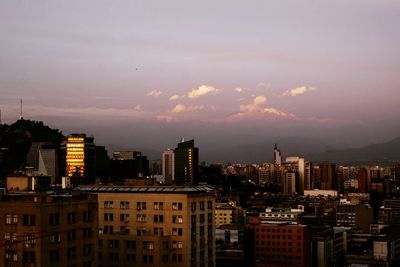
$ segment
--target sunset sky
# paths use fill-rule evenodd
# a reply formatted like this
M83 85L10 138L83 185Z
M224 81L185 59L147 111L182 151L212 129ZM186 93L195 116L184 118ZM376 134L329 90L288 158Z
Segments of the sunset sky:
M330 144L345 147L358 146L373 142L385 141L400 135L400 0L345 0L325 1L309 0L249 1L138 1L128 0L44 1L0 0L0 106L3 122L10 123L19 118L19 99L24 98L24 118L41 120L68 133L72 131L93 133L99 142L121 146L162 148L172 146L184 135L197 139L206 148L214 143L208 140L240 142L251 138L285 136L303 136L319 138Z

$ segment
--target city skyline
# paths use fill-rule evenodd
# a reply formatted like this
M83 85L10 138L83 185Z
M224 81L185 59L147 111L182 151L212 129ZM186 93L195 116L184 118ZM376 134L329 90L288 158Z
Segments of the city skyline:
M66 133L79 132L94 134L99 142L119 146L126 143L130 147L154 147L160 151L163 141L173 144L182 136L195 138L201 148L207 149L216 145L245 144L250 140L274 138L278 136L306 136L320 139L328 145L339 147L353 147L375 142L387 141L399 135L400 124L398 120L400 95L397 90L400 80L396 72L399 68L400 56L398 50L400 39L396 27L400 21L400 4L396 1L337 1L330 3L307 0L295 2L289 1L256 1L244 4L228 1L192 3L173 1L167 3L131 1L122 1L111 4L105 1L63 2L40 1L34 3L0 1L0 106L3 122L10 123L19 118L19 100L24 100L24 118L44 121Z

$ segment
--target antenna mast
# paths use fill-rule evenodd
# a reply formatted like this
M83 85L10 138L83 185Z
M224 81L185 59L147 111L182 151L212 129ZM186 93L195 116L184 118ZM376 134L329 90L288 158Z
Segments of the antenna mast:
M2 125L2 119L1 108L0 111L0 125Z
M22 107L22 97L20 100L20 120L24 120L23 119L22 113L23 115L22 110L23 110Z

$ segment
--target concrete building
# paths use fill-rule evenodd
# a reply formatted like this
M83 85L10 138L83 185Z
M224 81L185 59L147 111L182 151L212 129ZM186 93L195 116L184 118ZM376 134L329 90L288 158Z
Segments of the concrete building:
M175 178L175 159L174 152L172 149L168 149L164 151L162 155L162 176L164 177L165 181L167 184L171 184L174 182Z
M213 189L206 186L184 186L180 187L174 186L141 186L136 187L128 186L84 186L80 190L97 194L99 203L99 256L100 266L187 266L191 267L200 266L214 267L216 262L215 253L215 228L214 224L215 200L215 193Z
M287 267L291 266L302 267L308 267L311 263L311 234L308 227L304 225L292 224L285 222L274 222L262 223L260 219L256 218L250 218L247 225L245 227L245 242L244 246L245 254L245 262L250 266L256 266Z
M83 178L83 183L94 183L95 179L95 146L93 137L88 137L84 134L70 134L66 138L61 145L61 150L63 166L62 174L68 177L78 177Z
M59 180L59 173L58 154L56 149L39 149L38 168L38 175L50 176L51 178L51 183L54 184Z
M1 220L0 234L2 241L0 247L0 266L32 266L36 267L43 266L81 266L90 267L98 266L97 257L97 246L98 242L97 225L98 221L97 214L97 202L96 195L64 192L60 194L50 193L18 192L20 193L5 194L0 196L0 217L5 219Z
M179 144L178 142L177 148L174 149L174 157L175 163L174 167L175 173L175 183L180 185L185 184L196 184L198 179L199 157L199 149L194 146L194 140L184 141L183 138Z
M298 177L296 183L296 192L301 195L305 194L304 193L304 190L308 190L311 189L311 163L303 158L295 156L289 156L291 157L286 157L286 161L282 164L285 173L289 172L293 173L297 173Z

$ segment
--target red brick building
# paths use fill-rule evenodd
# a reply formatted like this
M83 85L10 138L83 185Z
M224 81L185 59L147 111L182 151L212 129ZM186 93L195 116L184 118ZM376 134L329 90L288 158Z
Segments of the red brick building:
M284 223L261 223L258 218L251 218L245 228L245 256L246 262L251 263L251 266L259 267L264 266L274 267L283 266L288 267L293 266L300 267L304 266L305 267L310 266L311 250L311 235L308 227L304 225Z

